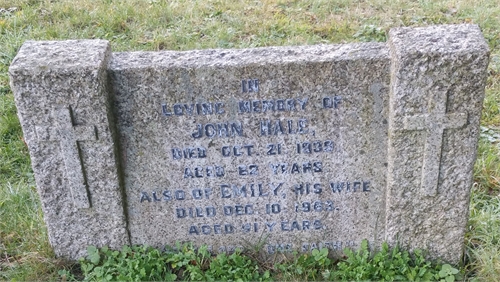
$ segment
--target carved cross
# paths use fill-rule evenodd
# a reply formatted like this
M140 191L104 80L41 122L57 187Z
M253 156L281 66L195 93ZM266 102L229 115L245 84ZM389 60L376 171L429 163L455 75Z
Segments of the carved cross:
M446 91L435 96L429 100L429 113L425 114L419 114L404 117L404 130L426 130L426 136L422 169L421 188L424 194L428 196L435 196L437 193L439 176L440 170L443 135L445 129L455 129L464 126L467 122L467 113L446 113L447 96Z
M35 129L39 140L46 141L59 141L61 153L65 164L67 178L73 200L76 207L81 208L90 208L91 206L85 172L80 152L79 141L97 141L97 132L95 126L74 126L71 108L54 109L53 115L56 121L56 128L42 127L37 126Z

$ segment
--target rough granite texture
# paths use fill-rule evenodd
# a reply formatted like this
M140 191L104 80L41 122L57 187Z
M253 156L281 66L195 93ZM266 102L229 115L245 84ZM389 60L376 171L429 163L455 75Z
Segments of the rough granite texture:
M116 248L129 243L121 189L119 183L115 145L112 135L112 127L109 121L109 109L106 67L111 54L108 41L99 40L89 40L77 41L72 40L59 42L41 42L29 41L23 44L8 70L24 135L29 148L37 187L41 200L49 235L49 240L57 255L74 259L84 256L88 245L102 246L109 245Z
M178 52L131 52L114 54L110 66L110 74L115 96L115 107L123 148L124 169L131 239L132 244L172 245L177 241L189 241L208 244L215 250L255 245L266 238L265 250L272 252L274 247L287 249L307 249L311 246L336 246L359 243L364 237L377 244L384 236L384 213L389 75L390 62L385 44L371 43L367 44L263 48L238 50L217 50ZM286 111L239 113L239 102L244 101L278 100L276 99L308 99L304 109L297 103L295 111ZM163 116L161 105L165 103L170 111L175 103L190 104L208 102L223 102L225 113L217 115L181 115ZM242 136L192 138L197 124L219 124L228 122L242 123ZM280 120L286 128L290 119L295 129L300 118L307 120L307 134L289 134L288 129L283 133L261 136L260 122ZM296 143L319 141L323 143L329 140L333 143L333 150L297 154ZM184 149L189 147L201 147L206 149L206 158L174 160L172 148ZM252 146L251 157L245 148L241 157L223 157L223 146ZM242 93L241 79L259 79L259 92ZM224 177L206 177L206 167L224 166ZM323 98L341 96L338 108L323 108ZM356 192L346 192L348 182L369 182L365 192L358 186ZM322 171L302 172L304 163L322 162ZM185 200L164 200L164 190L174 196L175 191L182 191L187 195ZM198 166L205 170L203 177L186 177L185 168L193 170ZM251 205L252 213L230 214L229 208ZM211 189L209 198L197 199L192 196L196 189ZM248 167L254 165L258 167L256 175L240 175L241 165ZM268 155L269 144L281 144L282 154ZM345 182L345 191L333 193L330 184ZM202 210L197 215L182 217L182 208L189 212L189 208ZM240 189L245 184L246 196L233 193L235 184ZM288 167L284 173L282 167L275 173L271 165L286 163ZM281 213L269 212L267 206L280 204ZM262 184L262 196L249 192ZM227 223L236 229L230 234L224 234ZM304 185L302 196L294 190L296 185ZM207 207L215 209L216 216L207 216ZM141 196L144 191L152 199L151 203ZM292 171L294 162L299 165L299 170ZM317 229L312 224L317 221L322 223ZM305 191L305 185L310 185L310 194ZM224 230L216 235L217 226ZM317 206L308 210L308 203ZM275 191L271 189L277 185L282 185ZM296 204L304 210L296 210ZM158 196L155 202L153 192ZM313 192L315 183L318 190Z
M477 144L489 53L489 49L478 27L473 25L450 25L422 28L402 28L390 30L389 43L392 59L389 122L389 137L386 224L386 240L393 243L398 241L412 248L427 249L432 257L439 257L447 261L458 262L462 255L472 181L473 165L476 158Z
M10 67L11 82L32 161L51 241L58 255L74 258L84 255L87 245L149 244L160 248L178 242L192 242L196 245L207 244L216 252L230 252L239 246L247 247L263 242L263 250L270 254L295 250L307 252L325 246L338 255L343 247L357 247L364 238L375 246L386 240L393 244L399 242L410 248L428 249L431 257L457 263L461 257L485 82L489 51L477 25L458 25L420 28L403 28L391 30L388 44L378 43L259 48L255 49L110 53L107 41L26 42Z

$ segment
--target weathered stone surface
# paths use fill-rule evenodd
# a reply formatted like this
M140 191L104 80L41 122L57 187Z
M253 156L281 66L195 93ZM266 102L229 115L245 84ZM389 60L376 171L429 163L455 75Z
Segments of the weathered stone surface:
M209 244L215 249L258 244L261 239L266 241L266 250L273 252L276 247L306 249L320 244L335 246L358 243L366 237L375 242L383 238L386 170L388 94L390 61L384 44L357 44L351 45L267 48L244 50L217 50L182 52L136 52L115 54L110 66L111 79L115 94L117 120L123 146L125 181L132 243L160 246L178 241L190 241ZM187 148L203 148L204 158L187 158L176 155ZM214 113L209 115L197 114L197 105L212 102ZM224 176L207 177L207 169L224 168ZM258 88L251 92L247 82L258 79ZM185 199L176 201L174 193L185 193ZM272 101L276 109L262 109ZM227 125L229 134L218 129ZM166 200L163 193L169 193L171 200ZM207 209L214 212L216 216L207 215ZM232 132L235 124L241 132ZM282 101L285 105L281 111L278 105ZM186 108L194 107L192 116ZM246 189L246 195L239 195L242 189ZM198 125L203 131L198 138ZM309 150L308 143L316 147Z
M389 44L393 61L391 69L392 83L390 98L387 205L386 216L387 240L391 242L399 241L413 248L428 249L431 255L450 261L459 261L463 248L463 241L468 215L468 207L472 177L472 172L476 154L478 135L488 60L489 50L477 26L464 25L418 28L403 28L390 30Z
M37 188L41 198L45 221L48 227L50 242L58 255L71 258L77 258L85 255L86 246L90 245L119 247L129 243L121 189L119 183L115 146L112 127L109 118L106 66L111 55L109 45L105 40L85 40L83 41L41 42L28 41L22 47L10 67L11 86L15 96L18 113L31 157Z
M147 244L160 247L181 242L210 245L214 251L231 251L238 246L244 247L263 243L264 251L271 253L327 247L335 253L348 246L357 247L363 238L375 246L386 240L392 243L400 242L409 248L426 248L433 257L457 263L461 255L475 155L489 49L476 25L392 29L388 44L378 43L178 52L128 52L111 54L107 42L100 41L27 42L11 65L10 74L23 129L27 140L51 238L57 254L75 258L82 255L87 245Z

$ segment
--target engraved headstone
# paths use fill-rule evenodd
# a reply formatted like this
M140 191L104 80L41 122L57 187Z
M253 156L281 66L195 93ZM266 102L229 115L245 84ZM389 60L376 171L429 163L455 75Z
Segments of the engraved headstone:
M366 238L374 247L385 241L407 247L427 249L431 257L457 262L461 258L477 142L489 51L477 25L455 25L420 28L400 28L391 30L388 43L377 43L177 52L135 52L111 53L108 43L100 40L49 42L25 42L9 70L21 122L32 159L38 191L41 197L51 243L58 255L73 258L83 256L88 245L119 247L124 244L145 244L161 247L181 242L207 245L215 252L231 252L238 248L261 244L266 253L308 252L325 246L338 255L344 247L356 247Z

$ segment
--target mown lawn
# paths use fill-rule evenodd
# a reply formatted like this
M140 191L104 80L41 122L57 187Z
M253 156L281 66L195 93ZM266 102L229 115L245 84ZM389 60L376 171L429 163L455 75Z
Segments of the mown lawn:
M369 41L385 41L387 31L392 27L460 23L474 23L480 26L492 52L482 122L482 133L475 170L469 222L463 265L459 266L469 279L475 277L482 281L500 281L500 160L498 143L500 139L500 6L497 0L397 0L393 1L375 0L319 0L285 1L271 0L257 1L227 0L174 0L170 1L152 0L135 1L129 0L0 0L0 280L56 280L58 270L69 268L69 264L54 257L49 244L30 166L30 161L17 117L7 73L8 66L25 40L51 40L99 38L109 40L114 51L151 50L182 50L216 48L240 48L282 45L296 45Z

